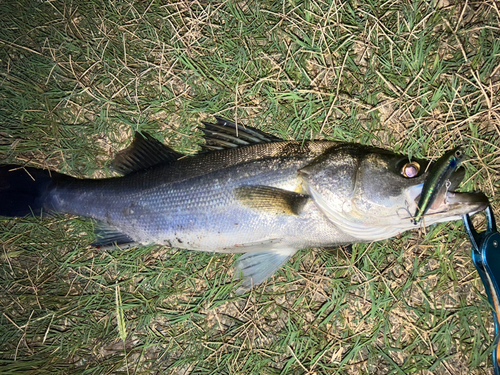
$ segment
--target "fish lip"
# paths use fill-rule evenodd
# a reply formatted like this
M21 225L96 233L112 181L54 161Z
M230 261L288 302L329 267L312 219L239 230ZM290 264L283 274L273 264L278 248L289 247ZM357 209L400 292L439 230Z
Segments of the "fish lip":
M484 209L488 206L489 202L488 198L484 193L480 192L457 192L451 191L446 194L446 204L468 204L472 205L476 204L484 207L482 208Z
M468 210L464 213L475 213L486 209L489 203L488 199L484 193L480 192L457 192L455 191L463 180L465 176L465 167L460 167L449 177L450 184L447 191L444 195L444 200L427 213L440 212L449 212L450 210L457 211L461 211Z
M460 216L467 214L474 214L484 210L489 206L489 201L486 195L481 192L458 192L450 191L446 193L444 201L437 208L430 208L426 215L427 216L441 215Z
M463 180L465 176L465 169L464 167L460 167L450 176L450 180L449 178L451 184L449 188L450 191L454 191L460 184Z

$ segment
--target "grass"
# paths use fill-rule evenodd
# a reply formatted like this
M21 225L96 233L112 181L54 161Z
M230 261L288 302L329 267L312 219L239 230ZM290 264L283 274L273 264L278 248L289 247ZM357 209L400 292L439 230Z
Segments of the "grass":
M150 131L180 151L191 154L197 151L200 135L194 128L215 114L289 139L327 138L381 146L412 155L437 158L454 144L465 144L468 158L464 189L485 191L499 217L499 162L500 12L493 1L282 1L213 2L41 1L22 0L3 4L0 16L0 158L3 162L47 167L79 177L109 176L107 166L115 153L127 145L134 130ZM0 221L0 307L0 366L4 374L70 373L75 374L133 373L206 374L490 374L493 324L489 304L469 254L470 246L459 221L375 243L354 245L351 251L303 250L265 285L244 296L234 296L230 270L235 257L154 247L105 252L92 248L91 224L78 218L56 217L46 220L31 218Z

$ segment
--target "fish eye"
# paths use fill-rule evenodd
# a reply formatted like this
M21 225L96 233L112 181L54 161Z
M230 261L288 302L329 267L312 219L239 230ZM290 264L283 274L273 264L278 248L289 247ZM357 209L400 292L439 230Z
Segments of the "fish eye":
M401 174L405 177L409 178L413 178L417 176L420 170L420 164L414 161L412 162L405 163L401 170Z
M455 157L458 158L462 156L462 154L461 150L457 150L455 153Z

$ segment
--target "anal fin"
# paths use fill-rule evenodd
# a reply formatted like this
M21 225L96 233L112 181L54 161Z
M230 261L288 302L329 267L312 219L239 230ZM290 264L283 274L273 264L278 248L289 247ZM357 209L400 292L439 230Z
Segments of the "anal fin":
M249 290L253 287L260 284L270 277L286 263L297 251L296 249L284 248L267 251L246 253L237 260L235 267L235 276L238 280L242 278L243 282L236 291L237 294L242 294Z
M96 238L92 245L99 248L123 247L127 248L138 244L131 238L127 235L122 233L115 227L101 221L95 221L94 231Z

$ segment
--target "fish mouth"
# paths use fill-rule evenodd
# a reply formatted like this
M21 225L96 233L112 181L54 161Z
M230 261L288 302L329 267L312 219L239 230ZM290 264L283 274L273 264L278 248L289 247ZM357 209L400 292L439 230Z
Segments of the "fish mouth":
M425 216L427 223L430 219L434 223L445 221L457 220L466 214L473 214L485 210L489 204L488 198L481 192L471 192L467 193L450 191L446 193L444 201L436 207L431 207Z
M488 206L489 202L485 194L481 192L455 192L465 176L465 169L460 166L450 177L447 186L442 186L440 193L427 212L424 217L425 225L441 222L461 219L464 214L474 214L484 210ZM420 196L419 194L414 200L416 206Z

